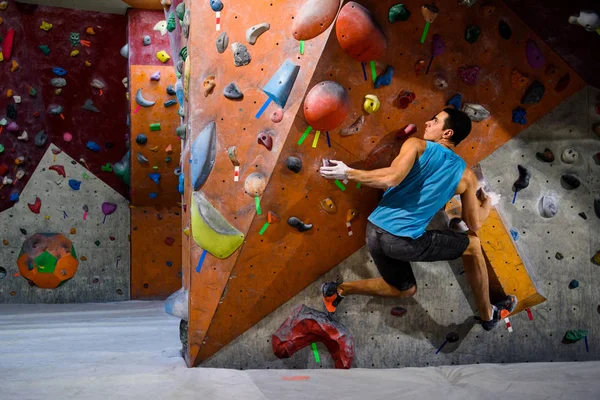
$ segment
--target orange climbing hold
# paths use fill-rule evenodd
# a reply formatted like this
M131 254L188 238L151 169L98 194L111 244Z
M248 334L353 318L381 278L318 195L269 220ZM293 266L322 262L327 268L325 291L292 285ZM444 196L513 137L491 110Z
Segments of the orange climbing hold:
M77 231L75 227L74 227L70 229L70 234L76 234Z
M337 18L336 27L336 35L340 46L346 54L359 61L366 62L376 60L382 57L385 53L387 49L387 41L381 29L368 9L357 3L352 1L343 6Z
M268 211L268 215L267 219L269 224L276 222L278 222L280 219L278 215L271 211Z
M86 33L93 36L94 34L95 36L95 32L93 28L93 27L89 27L86 29Z
M530 79L525 75L515 68L515 69L512 70L511 75L511 84L513 88L513 89L520 90L529 85L530 81Z

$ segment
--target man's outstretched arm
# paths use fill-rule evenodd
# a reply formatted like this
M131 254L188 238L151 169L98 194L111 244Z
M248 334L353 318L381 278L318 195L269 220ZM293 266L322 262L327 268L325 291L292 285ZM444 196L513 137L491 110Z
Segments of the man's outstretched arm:
M491 198L486 195L481 189L478 193L478 182L476 177L470 170L466 170L467 174L466 189L461 195L462 211L462 219L467 225L471 231L476 232L479 230L489 215L492 205Z
M356 181L368 186L380 189L387 189L396 186L402 182L418 159L423 149L423 141L415 138L409 138L402 146L399 154L394 160L389 167L368 171L353 169L349 167L340 161L330 160L334 166L325 166L320 168L320 174L327 179L337 179L341 180L348 179Z

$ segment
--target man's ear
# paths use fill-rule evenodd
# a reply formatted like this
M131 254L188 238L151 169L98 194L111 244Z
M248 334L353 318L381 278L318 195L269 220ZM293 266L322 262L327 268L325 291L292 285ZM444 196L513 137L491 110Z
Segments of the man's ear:
M453 136L454 132L453 129L446 129L443 133L443 138L449 139Z

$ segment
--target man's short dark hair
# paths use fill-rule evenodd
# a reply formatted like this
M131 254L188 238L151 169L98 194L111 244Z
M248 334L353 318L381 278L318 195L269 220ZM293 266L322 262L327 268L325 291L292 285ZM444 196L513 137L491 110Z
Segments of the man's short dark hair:
M448 116L444 123L443 129L451 129L455 132L449 140L456 146L466 138L469 134L472 128L472 124L470 119L467 114L462 111L452 108L447 108L442 111L447 112Z

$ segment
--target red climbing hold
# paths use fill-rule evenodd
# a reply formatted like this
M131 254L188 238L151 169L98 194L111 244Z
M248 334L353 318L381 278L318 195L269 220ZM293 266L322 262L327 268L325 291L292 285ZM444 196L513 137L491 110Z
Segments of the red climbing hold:
M55 171L60 175L64 177L66 177L66 173L63 165L53 165L48 168L50 170Z
M166 237L164 243L167 244L168 246L172 246L175 242L175 239L171 237Z
M0 164L0 176L4 176L8 171L8 166L5 164Z
M33 204L27 204L29 208L34 214L38 214L40 213L41 205L41 201L38 196Z
M333 22L337 14L340 4L340 0L307 0L299 10L296 16L292 27L293 35L296 40L309 40L323 33Z
M351 1L344 5L338 16L336 24L336 35L339 43L344 52L359 61L366 62L376 60L382 57L385 53L387 49L387 41L380 27L368 9L357 3Z
M346 91L341 85L336 82L330 81L325 81L314 86L307 95L304 102L304 115L307 123L317 130L332 130L340 126L346 118L350 109L350 104L348 95Z
M14 36L15 32L14 29L10 29L7 33L2 43L2 52L4 60L4 61L8 61L11 57L12 50L13 46Z
M294 310L292 314L272 336L272 343L274 354L279 358L288 358L301 349L315 342L322 342L328 349L335 363L335 367L339 369L350 369L354 354L353 338L347 328L341 324L329 318L327 314L310 308L304 305L299 305Z

